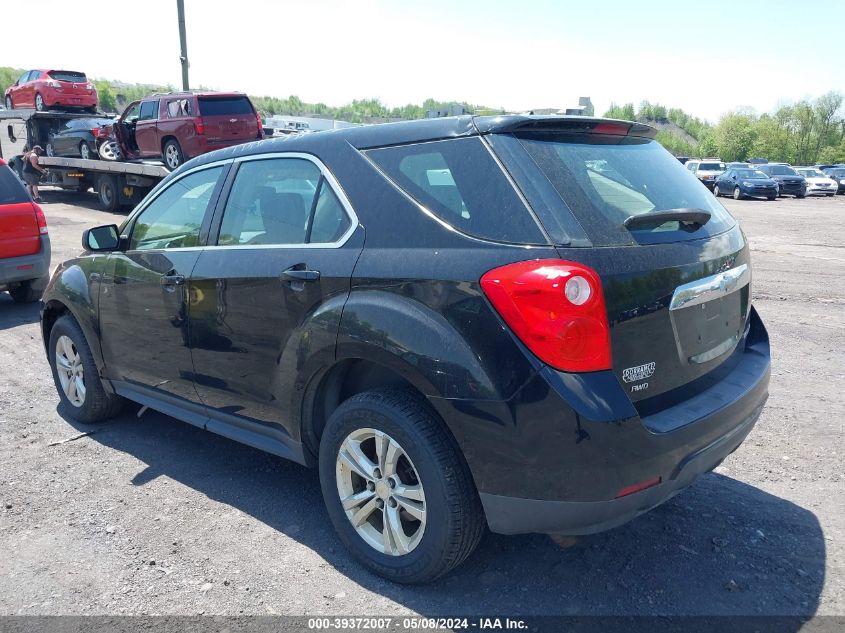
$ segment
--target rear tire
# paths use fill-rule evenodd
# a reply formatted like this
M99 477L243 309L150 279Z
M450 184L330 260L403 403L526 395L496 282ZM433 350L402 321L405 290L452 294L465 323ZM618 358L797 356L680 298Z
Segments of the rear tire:
M483 510L468 467L458 447L427 402L415 393L399 389L382 389L359 394L342 403L329 418L320 441L319 470L322 492L330 518L340 538L356 559L373 572L394 582L412 584L429 582L451 571L472 553L481 539L485 525ZM356 469L342 454L365 466Z
M45 147L45 152L48 157L55 157L55 149L53 143L49 142L48 142Z
M5 106L7 110L11 110L14 109L13 102L10 96L6 96L5 99Z
M163 154L165 165L172 171L176 169L184 163L185 159L178 141L171 139L165 143L163 150Z
M40 300L48 281L48 276L44 277L32 280L25 281L9 292L13 300L17 303L30 303Z
M119 207L119 199L117 187L117 179L113 176L107 175L103 175L99 177L98 188L98 194L101 207L105 210L111 212L117 211Z
M38 93L36 93L35 98L35 110L41 112L46 111L46 105L44 101L42 96Z
M89 144L85 141L82 141L79 146L80 157L83 159L88 160L95 156L95 152L91 148Z
M125 401L118 395L109 393L105 390L96 365L87 342L80 326L72 316L64 315L56 321L50 333L48 349L48 357L55 385L64 410L77 420L86 423L100 422L115 416L121 409ZM66 388L63 384L63 379L67 385L73 385ZM62 367L57 366L58 362L62 362Z

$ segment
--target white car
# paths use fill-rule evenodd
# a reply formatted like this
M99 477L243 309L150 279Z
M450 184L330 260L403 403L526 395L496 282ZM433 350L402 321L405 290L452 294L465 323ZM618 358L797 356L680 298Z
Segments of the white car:
M819 170L813 167L795 167L794 169L807 180L807 195L823 195L832 196L836 195L838 187L838 182L832 178L829 177Z

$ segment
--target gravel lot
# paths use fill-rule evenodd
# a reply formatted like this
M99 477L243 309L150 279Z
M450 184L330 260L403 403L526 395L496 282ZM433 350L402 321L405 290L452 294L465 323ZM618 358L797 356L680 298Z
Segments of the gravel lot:
M773 351L772 395L757 426L745 444L718 469L663 506L625 526L560 547L545 536L502 537L489 534L469 562L439 583L422 587L396 587L362 570L338 543L322 505L316 473L150 411L138 420L133 406L119 419L92 428L77 424L60 412L41 342L37 306L19 306L0 294L0 614L341 614L345 615L570 614L845 614L845 490L843 474L845 401L845 249L837 237L845 214L845 195L832 199L724 202L741 221L753 248L755 305L769 328ZM53 243L53 264L78 252L81 230L124 217L96 211L95 198L47 189L44 206ZM91 436L51 446L88 430Z

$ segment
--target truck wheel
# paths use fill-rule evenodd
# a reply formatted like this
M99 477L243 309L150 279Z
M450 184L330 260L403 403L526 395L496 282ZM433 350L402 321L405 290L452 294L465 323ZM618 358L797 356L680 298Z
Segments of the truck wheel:
M333 526L346 546L359 561L375 573L395 582L412 584L429 582L447 573L466 559L476 547L484 531L485 521L479 498L467 465L456 444L425 400L414 393L399 389L384 389L360 393L341 404L329 418L320 441L319 474L323 496Z
M184 161L184 156L178 141L171 139L165 143L163 151L164 161L167 167L172 171L179 167Z
M17 303L30 303L40 300L49 278L46 276L38 279L25 281L9 292L13 300Z
M103 175L99 177L98 188L98 193L100 204L103 210L114 212L118 210L119 206L119 199L117 185L117 180L114 176L108 175Z
M35 98L35 107L36 111L42 112L46 110L46 106L42 96L38 93L36 93Z
M66 315L58 319L50 332L48 351L48 358L57 391L64 409L77 420L87 423L100 422L116 415L122 407L124 400L115 394L109 393L104 389L95 361L80 326L72 316Z

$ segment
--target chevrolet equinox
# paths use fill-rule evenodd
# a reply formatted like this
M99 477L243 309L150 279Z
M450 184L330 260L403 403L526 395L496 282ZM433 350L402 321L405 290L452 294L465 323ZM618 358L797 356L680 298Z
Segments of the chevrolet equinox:
M353 128L251 143L205 154L185 164L162 181L122 224L91 228L83 234L83 254L58 266L41 301L43 339L62 407L80 422L92 423L114 416L126 399L237 441L317 469L325 503L339 538L363 565L394 582L419 583L438 578L469 557L487 528L496 533L588 534L616 527L669 499L734 452L751 430L767 398L770 368L768 335L751 302L749 248L743 232L725 208L654 140L655 130L643 124L581 117L467 116Z

